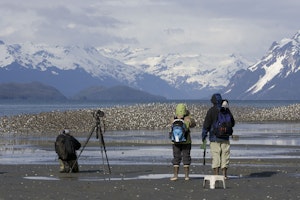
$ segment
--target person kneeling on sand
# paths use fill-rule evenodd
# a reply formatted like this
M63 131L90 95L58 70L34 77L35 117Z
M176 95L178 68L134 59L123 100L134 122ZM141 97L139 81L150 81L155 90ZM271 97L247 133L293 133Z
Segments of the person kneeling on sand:
M189 111L187 109L185 104L180 103L176 107L175 116L171 119L172 125L172 129L170 133L170 138L172 141L173 157L172 162L174 170L174 175L170 180L175 182L178 178L179 166L182 160L184 167L185 176L185 180L189 180L189 169L191 162L191 155L190 157L191 149L191 144L192 142L190 132L190 128L192 128L196 126L195 120L191 118Z
M70 134L68 129L64 129L62 133L57 136L55 143L55 150L58 156L59 164L60 162L60 172L64 173L74 172L78 172L79 170L77 159L76 150L80 149L81 145L77 139L76 139L71 135Z

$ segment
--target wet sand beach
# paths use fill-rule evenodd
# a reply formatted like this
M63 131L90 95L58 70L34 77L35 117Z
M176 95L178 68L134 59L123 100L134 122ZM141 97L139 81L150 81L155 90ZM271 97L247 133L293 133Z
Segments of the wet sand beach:
M203 166L202 150L197 143L192 146L192 162L189 182L183 179L183 170L181 165L179 180L174 182L169 180L172 175L171 156L171 145L120 144L121 146L108 142L106 147L112 174L108 175L108 166L107 162L101 163L100 150L95 142L91 142L90 146L85 149L79 160L80 172L71 174L59 173L59 168L56 156L51 146L51 141L41 145L37 144L31 145L21 143L8 151L3 151L0 167L0 199L131 199L199 199L204 200L225 199L300 199L299 189L300 185L300 145L291 146L263 144L247 144L242 140L232 145L232 157L228 173L230 179L225 181L227 189L223 189L222 184L218 185L215 189L209 189L209 182L203 187L203 176L212 174L209 147L207 150L206 165ZM9 159L4 165L5 159Z
M95 122L91 110L44 113L9 117L1 117L0 132L1 137L10 141L11 138L30 138L33 143L35 137L42 138L48 138L45 144L16 143L13 140L13 148L7 144L1 149L0 164L0 199L129 199L198 199L202 200L219 199L292 199L300 199L299 189L300 185L300 148L297 141L299 126L288 126L284 129L276 131L277 127L282 127L279 123L288 124L299 124L300 118L300 104L283 107L266 109L232 107L237 122L236 133L248 139L245 144L242 140L232 144L233 155L228 172L229 178L226 182L226 190L220 186L215 189L209 189L208 182L203 189L203 176L212 174L210 157L208 152L205 167L202 163L202 152L198 149L192 163L189 182L184 180L182 165L180 169L180 179L174 182L170 181L172 170L169 157L171 157L171 146L167 145L163 138L148 144L142 143L134 143L136 139L128 140L125 144L117 143L115 138L119 139L118 134L139 130L157 131L159 127L166 130L175 105L154 104L129 107L120 107L105 109L107 130L107 144L111 170L112 174L108 174L107 165L95 164L84 159L91 160L96 157L89 157L95 146L91 147L79 160L80 172L75 174L69 174L59 173L58 166L53 149L53 138L65 127L71 127L71 131L84 142L88 132ZM140 151L137 145L146 146L147 151L150 147L159 148L160 153L157 159L142 154L137 157L129 157L129 152ZM200 133L201 121L208 107L200 105L191 105L190 108L197 121L197 126L192 132ZM266 130L277 135L266 135L264 140L271 143L258 143L249 141L253 137L259 135ZM243 132L243 126L239 123L254 123L255 127ZM191 149L199 148L199 140L195 139L195 146ZM278 126L269 130L268 122ZM132 116L129 124L124 122L128 116ZM282 149L277 153L272 151L278 147ZM286 136L292 137L287 140L279 140ZM284 131L290 127L289 135ZM99 148L96 152L99 160ZM45 157L50 157L51 163ZM129 148L127 152L123 147ZM46 156L39 158L40 154ZM162 154L168 155L167 159ZM121 160L122 155L126 160ZM243 152L242 156L237 152ZM290 145L291 141L296 143ZM23 157L29 155L28 159ZM261 126L264 130L259 130ZM252 155L247 155L248 151ZM141 135L145 137L149 135Z
M210 166L193 166L191 170L191 177L190 181L186 181L182 178L175 182L169 181L171 166L145 165L121 165L111 166L112 171L111 175L104 175L102 170L99 170L99 166L85 165L81 167L81 172L74 174L65 174L59 173L56 165L0 165L1 184L0 191L0 199L129 199L141 199L145 200L150 199L202 199L200 200L220 199L300 199L300 195L299 191L300 183L299 160L287 159L281 160L266 159L268 160L234 160L229 171L230 179L226 181L226 190L220 185L215 189L209 189L208 183L203 189L203 174L211 174Z

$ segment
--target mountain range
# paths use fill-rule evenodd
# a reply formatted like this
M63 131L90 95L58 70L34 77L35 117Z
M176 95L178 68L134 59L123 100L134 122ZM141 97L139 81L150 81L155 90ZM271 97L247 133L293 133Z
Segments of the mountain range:
M0 100L28 101L35 102L41 101L45 102L49 102L53 101L57 102L73 100L78 101L88 101L92 102L99 101L141 101L145 102L150 101L161 101L166 99L164 97L152 95L143 91L142 91L125 86L102 87L98 86L88 88L79 92L71 98L66 97L55 88L48 85L45 85L39 82L32 82L28 83L4 83L0 84Z
M38 100L43 101L64 101L68 99L55 88L36 82L32 82L30 83L22 83L24 84L16 83L6 83L0 84L0 99L3 100L7 100L26 101L34 101Z
M300 98L300 30L291 38L287 38L283 39L279 42L274 42L264 57L258 62L246 69L242 69L236 72L236 74L231 78L230 83L226 86L222 92L223 96L231 99L252 100L299 100Z
M299 30L294 37L273 43L266 55L260 60L254 64L241 56L236 54L220 56L197 54L174 54L162 55L150 53L149 49L132 49L128 48L118 49L110 49L88 46L63 46L44 44L35 44L28 42L20 44L10 44L0 41L0 83L27 83L35 81L55 88L68 98L91 98L81 96L88 91L95 91L100 92L102 87L108 88L120 86L124 86L153 95L153 97L164 97L170 99L200 99L209 97L213 92L221 92L226 97L232 99L300 99L300 94L297 88L299 81L299 35Z
M21 44L6 44L2 41L0 44L0 83L14 82L25 83L36 81L56 88L63 94L69 98L72 97L82 90L96 86L110 87L120 85L128 86L151 94L165 97L169 99L190 99L201 98L223 87L222 82L228 83L230 78L236 70L246 66L237 56L231 55L211 59L210 57L199 55L177 55L173 54L167 55L147 56L147 49L139 50L124 49L121 54L119 50L107 52L107 49L98 49L94 47L64 46L53 46L45 44L34 44L29 42ZM208 65L213 60L214 65ZM126 64L124 59L129 63Z

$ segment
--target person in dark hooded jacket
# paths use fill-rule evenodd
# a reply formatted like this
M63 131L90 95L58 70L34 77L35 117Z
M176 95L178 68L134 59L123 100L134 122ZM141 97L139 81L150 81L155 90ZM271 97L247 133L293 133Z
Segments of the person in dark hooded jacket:
M228 107L228 103L227 99L224 103L225 106L226 104L226 108L222 107L223 100L222 99L221 94L217 93L212 95L211 100L211 101L213 105L207 112L203 125L202 132L202 140L204 144L209 132L210 149L212 158L212 166L214 174L214 175L218 175L219 174L219 170L222 169L222 173L227 179L227 170L229 165L230 153L230 147L229 136L224 137L220 138L216 136L213 132L213 124L217 121L218 115L219 112L225 109L226 111L230 113L231 117L231 121L232 127L234 126L235 122L234 118L230 111Z
M58 158L60 165L60 172L64 173L75 172L79 172L79 168L78 166L77 159L76 150L80 149L81 145L79 141L71 135L68 129L64 129L62 133L57 136L55 143L55 150L58 156Z

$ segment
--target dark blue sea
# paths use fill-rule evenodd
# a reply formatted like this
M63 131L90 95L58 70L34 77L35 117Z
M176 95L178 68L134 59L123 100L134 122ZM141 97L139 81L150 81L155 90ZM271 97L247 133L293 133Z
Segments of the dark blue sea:
M20 102L0 101L0 116L9 116L21 114L30 114L43 112L56 111L62 111L84 109L96 109L107 108L117 106L122 106L139 104L148 103L153 103L151 102L122 102L118 101L110 102L53 102L49 103L49 102L45 103L41 102ZM241 101L233 100L229 102L231 106L238 106L266 108L284 106L293 104L300 103L300 100L296 101L295 100L291 101L273 100L259 100L261 101L253 100L245 100ZM211 105L210 100L166 100L168 101L155 102L158 103L176 103L183 102L187 104L198 104Z

